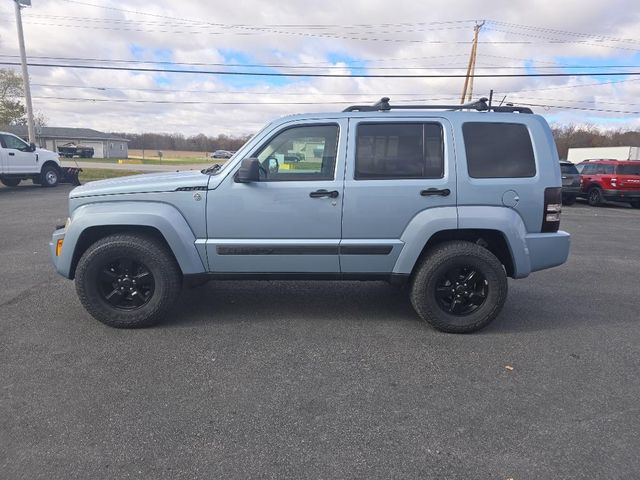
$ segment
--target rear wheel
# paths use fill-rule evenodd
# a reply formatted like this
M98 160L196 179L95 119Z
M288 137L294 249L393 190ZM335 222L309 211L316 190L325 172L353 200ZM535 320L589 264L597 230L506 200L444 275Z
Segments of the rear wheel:
M488 250L474 243L463 241L453 241L440 244L423 259L414 276L411 288L411 302L418 315L438 330L453 333L468 333L476 331L488 325L500 312L506 299L508 286L505 271L499 260Z
M0 178L0 182L4 185L8 187L14 187L18 186L21 180L16 178Z
M570 206L576 203L576 196L574 195L564 195L562 199L562 204L565 205Z
M176 261L162 242L148 236L131 234L119 234L106 237L91 245L81 258L76 271L75 284L81 302L87 311L96 319L107 325L118 328L139 328L153 325L158 322L179 296L182 282L182 276Z
M594 206L599 206L603 203L603 199L602 190L598 187L593 187L589 190L588 195L588 201L589 205Z
M41 185L47 187L53 187L57 185L59 181L59 176L60 174L58 168L52 165L46 165L42 168L41 175Z

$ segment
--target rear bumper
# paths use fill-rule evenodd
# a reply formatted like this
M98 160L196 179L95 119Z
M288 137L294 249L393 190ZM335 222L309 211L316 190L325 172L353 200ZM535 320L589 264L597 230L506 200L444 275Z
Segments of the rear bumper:
M576 195L580 193L580 187L579 185L577 186L563 186L562 189L562 195L566 196L567 195Z
M568 258L570 247L570 234L563 231L559 231L555 233L539 233L526 235L525 239L530 261L530 271L533 272L557 266L565 263Z

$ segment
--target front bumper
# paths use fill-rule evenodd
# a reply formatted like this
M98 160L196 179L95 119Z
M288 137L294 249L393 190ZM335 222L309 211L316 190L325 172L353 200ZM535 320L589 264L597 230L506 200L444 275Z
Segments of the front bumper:
M61 255L56 255L56 247L59 240L64 240L66 229L62 228L54 231L49 246L52 262L57 272L64 277L69 278L69 268L68 262L64 261L65 253L65 248L63 243Z
M570 247L570 234L564 231L559 231L554 233L544 233L528 234L525 238L529 255L531 270L532 272L554 267L565 263L568 258Z

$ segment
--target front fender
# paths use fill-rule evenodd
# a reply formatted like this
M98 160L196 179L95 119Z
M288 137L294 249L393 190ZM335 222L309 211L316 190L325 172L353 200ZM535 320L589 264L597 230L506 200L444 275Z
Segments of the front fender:
M183 274L189 274L202 273L206 271L205 265L196 248L195 243L196 237L185 219L178 210L169 204L157 202L123 202L119 201L89 204L78 207L73 213L72 220L66 229L54 231L53 246L58 238L65 238L60 256L56 257L54 248L52 248L53 260L57 271L62 275L68 278L72 278L72 266L75 252L82 234L92 227L104 227L113 226L116 232L115 226L140 226L154 228L161 233L172 251L181 269Z

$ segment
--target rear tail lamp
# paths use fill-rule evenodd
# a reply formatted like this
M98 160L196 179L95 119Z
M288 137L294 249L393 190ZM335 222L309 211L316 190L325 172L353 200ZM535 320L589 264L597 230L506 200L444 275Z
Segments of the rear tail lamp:
M562 191L561 187L550 187L545 189L544 194L544 208L541 232L557 232L560 224L560 218L562 207Z

